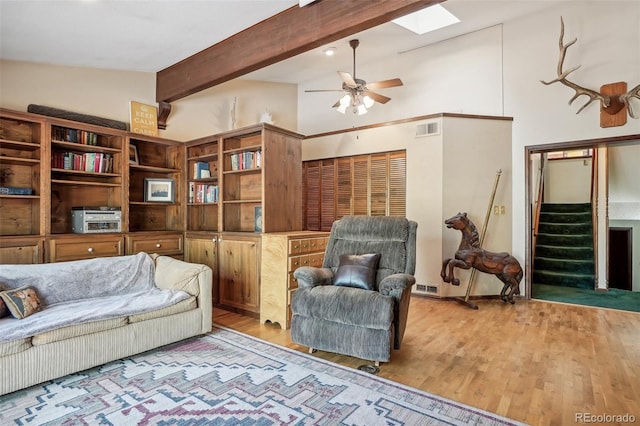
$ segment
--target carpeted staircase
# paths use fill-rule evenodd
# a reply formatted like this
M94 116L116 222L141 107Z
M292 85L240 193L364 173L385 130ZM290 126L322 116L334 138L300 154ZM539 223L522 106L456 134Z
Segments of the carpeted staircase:
M592 212L590 203L566 204L542 203L535 252L533 276L533 283L578 288L593 289L595 281L595 270L594 261Z

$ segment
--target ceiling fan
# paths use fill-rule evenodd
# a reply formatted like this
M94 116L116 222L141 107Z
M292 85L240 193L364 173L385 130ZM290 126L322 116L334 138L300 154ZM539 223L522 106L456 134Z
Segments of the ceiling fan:
M304 90L306 92L344 91L348 93L335 103L332 107L344 114L348 107L352 107L354 113L361 115L366 113L369 108L376 102L383 104L387 103L392 98L370 91L372 90L383 89L392 87L403 86L401 79L397 78L370 83L356 77L356 49L359 45L359 40L353 38L349 43L353 50L353 75L347 72L341 71L337 71L343 81L342 89L326 90Z

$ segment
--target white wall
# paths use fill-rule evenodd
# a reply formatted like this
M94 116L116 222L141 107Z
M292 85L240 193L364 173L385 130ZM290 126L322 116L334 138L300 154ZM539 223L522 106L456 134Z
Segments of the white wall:
M549 203L587 203L591 201L591 167L592 162L591 158L566 158L568 159L548 160L545 167L545 179L544 202Z
M129 124L129 102L133 100L155 106L155 73L129 72L60 66L12 61L0 61L0 107L26 112L28 104L35 104L122 121ZM236 128L258 123L263 112L270 112L276 125L293 130L297 129L297 85L243 80L235 80L200 92L173 103L166 130L160 132L161 137L185 141L231 129L230 112L235 98L237 115Z

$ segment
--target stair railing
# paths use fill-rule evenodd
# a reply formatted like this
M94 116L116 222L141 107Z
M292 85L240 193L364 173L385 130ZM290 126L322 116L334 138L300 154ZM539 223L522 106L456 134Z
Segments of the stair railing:
M597 284L598 276L598 218L598 166L599 159L597 154L598 149L594 147L591 150L592 163L591 164L591 185L590 194L591 210L592 232L593 253L594 259L594 267L595 281Z
M532 259L535 255L535 250L537 243L537 238L540 219L540 214L543 200L544 180L545 154L541 152L540 167L540 173L538 183L538 191L536 201L534 217L534 221L532 241Z

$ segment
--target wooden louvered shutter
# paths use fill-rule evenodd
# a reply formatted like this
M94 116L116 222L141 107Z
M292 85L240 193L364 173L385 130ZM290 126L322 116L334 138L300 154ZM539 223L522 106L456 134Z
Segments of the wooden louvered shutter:
M347 215L365 215L378 216L385 215L406 216L406 151L398 151L387 153L361 155L350 157L309 161L304 163L305 177L305 207L306 229L329 231L333 221Z
M335 171L334 160L322 160L321 177L321 199L320 230L325 231L330 231L332 225L335 218Z
M321 161L311 161L305 163L306 177L305 187L306 199L305 217L307 230L320 230L320 171Z
M387 213L387 175L387 154L382 154L380 155L372 155L370 165L370 192L371 196L370 200L370 216L385 216Z
M389 216L406 216L406 155L404 151L400 153L393 153L389 154L389 179L388 204L389 208L388 213Z
M360 156L353 158L353 204L352 215L369 215L369 191L368 187L369 175L369 155L365 156Z
M338 219L346 215L350 215L352 211L353 181L352 167L353 159L349 157L347 158L340 158L336 160L337 173L336 206L335 217Z

